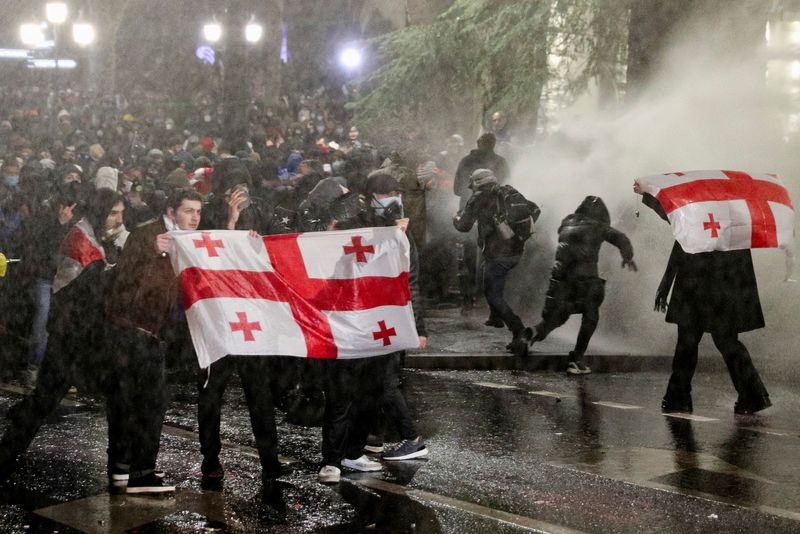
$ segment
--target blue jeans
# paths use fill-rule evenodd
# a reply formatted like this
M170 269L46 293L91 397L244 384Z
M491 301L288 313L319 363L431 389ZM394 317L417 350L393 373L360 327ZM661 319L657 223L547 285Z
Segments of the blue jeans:
M505 282L508 274L519 262L520 256L508 257L484 258L484 268L483 275L485 296L490 308L491 316L501 318L513 335L517 336L524 328L522 321L513 311L505 300L504 295Z
M48 338L47 323L52 293L52 281L37 278L31 290L35 308L35 313L32 324L32 328L30 342L31 349L28 362L30 366L37 367L41 366L44 356Z

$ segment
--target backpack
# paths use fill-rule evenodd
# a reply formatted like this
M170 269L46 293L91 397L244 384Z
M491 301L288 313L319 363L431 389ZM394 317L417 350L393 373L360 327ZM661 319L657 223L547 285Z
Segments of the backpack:
M523 195L510 185L505 185L494 188L497 200L497 212L494 218L496 227L501 236L506 239L514 237L522 241L528 240L533 233L534 223L538 220L540 213L540 208L534 203L526 199Z

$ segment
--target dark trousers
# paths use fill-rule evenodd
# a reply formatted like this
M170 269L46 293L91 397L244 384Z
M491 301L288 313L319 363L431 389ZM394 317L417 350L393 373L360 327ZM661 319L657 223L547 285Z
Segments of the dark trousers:
M127 328L113 328L110 332L110 343L116 365L114 371L116 390L116 404L114 408L120 416L118 430L128 439L130 451L130 478L142 477L154 472L160 443L161 432L166 408L165 365L163 344L156 338L139 329Z
M544 340L551 332L565 323L572 314L581 314L582 318L580 328L574 349L570 354L570 361L580 362L597 327L599 320L599 308L604 299L604 291L605 281L599 278L587 278L574 280L551 279L546 298L541 320L535 327L534 341Z
M7 417L9 423L0 443L0 463L11 462L24 453L47 418L57 407L73 382L76 353L66 350L67 344L63 335L52 335L48 344L38 376L36 386L32 393L10 408Z
M373 435L383 435L383 423L387 422L396 427L402 440L416 438L418 435L415 423L407 404L406 399L401 388L402 359L405 353L401 351L377 358L376 364L379 368L377 375L383 378L381 403L374 405L378 409L369 414L367 423Z
M25 452L41 427L49 416L54 412L71 386L77 382L79 367L84 378L89 378L92 385L103 391L107 398L108 437L109 435L108 464L109 470L117 463L127 464L127 448L122 439L123 434L118 424L120 419L116 409L119 405L113 392L114 388L106 372L109 368L96 365L100 362L95 360L90 367L87 363L86 355L95 351L89 336L77 335L75 331L68 333L58 332L51 334L33 392L11 407L7 415L8 425L5 433L0 440L0 464L4 465L7 472L13 471L13 463L16 458Z
M343 458L355 459L361 456L370 428L368 421L376 406L380 402L382 381L377 373L381 368L377 366L375 360L381 357L375 357L355 360L335 360L320 362L326 367L324 380L325 396L325 410L322 429L322 464L338 466Z
M490 308L491 316L501 318L513 335L517 336L524 328L522 321L513 311L507 303L504 296L505 283L509 272L515 267L520 259L519 255L512 257L485 258L483 278L485 295Z
M198 419L201 450L205 461L214 463L218 460L221 449L220 431L222 402L226 387L234 371L238 372L241 381L250 415L251 425L262 468L262 475L266 478L278 478L281 473L277 450L277 434L270 380L275 364L270 357L256 356L228 356L210 365L210 375L208 370L201 370L198 376Z
M715 345L722 355L728 369L731 379L739 397L739 402L747 402L769 395L761 380L759 375L753 364L747 348L738 339L738 334L734 332L716 332L711 334ZM691 382L697 365L698 355L698 346L704 332L700 329L690 326L678 325L678 338L672 365L672 374L669 381L665 398L675 402L682 402L690 399L691 389Z

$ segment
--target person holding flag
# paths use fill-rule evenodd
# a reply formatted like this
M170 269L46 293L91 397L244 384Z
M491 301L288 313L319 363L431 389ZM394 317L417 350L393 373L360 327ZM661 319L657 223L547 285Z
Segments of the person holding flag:
M729 171L695 171L640 178L634 182L634 192L643 196L643 202L671 224L676 239L662 280L656 294L655 309L666 313L666 321L678 325L678 336L669 383L661 405L664 412L692 412L691 383L697 363L699 342L704 333L709 333L723 357L738 395L734 408L735 414L753 414L771 406L770 398L746 347L738 338L739 333L765 327L750 248L787 247L793 225L793 209L786 190L774 175L752 175Z

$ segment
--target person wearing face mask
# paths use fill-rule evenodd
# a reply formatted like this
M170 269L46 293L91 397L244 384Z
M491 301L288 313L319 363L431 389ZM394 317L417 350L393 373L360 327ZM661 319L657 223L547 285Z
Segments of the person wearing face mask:
M15 155L9 155L3 158L3 163L0 172L2 172L2 183L0 183L0 203L5 201L13 195L18 192L20 179L20 165Z
M469 184L472 194L463 209L457 213L452 221L457 231L468 233L477 222L478 230L477 246L482 252L484 262L483 291L490 309L490 316L485 325L501 327L505 325L511 332L512 340L506 348L526 347L529 340L524 340L526 329L521 319L511 308L505 300L504 293L506 279L510 272L518 263L523 253L525 241L513 233L510 237L504 234L497 218L500 207L500 199L498 191L498 179L491 169L477 169L471 174Z

